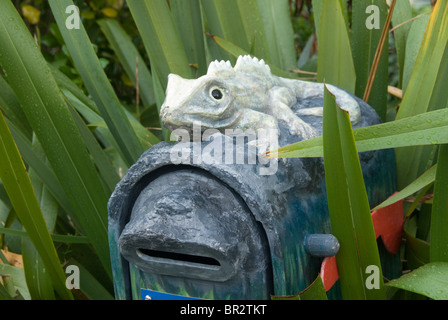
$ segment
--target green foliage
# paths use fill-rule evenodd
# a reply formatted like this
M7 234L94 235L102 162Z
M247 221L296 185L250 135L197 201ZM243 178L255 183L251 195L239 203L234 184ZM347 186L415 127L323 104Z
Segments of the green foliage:
M388 286L394 287L413 292L437 300L448 300L448 285L447 281L448 267L448 263L444 262L433 262L425 265L405 275L398 279L389 282Z
M448 189L448 145L446 144L440 146L437 164L437 168L434 186L434 197L431 215L431 236L430 240L431 244L430 255L430 260L436 262L441 261L448 262L448 236L446 232L446 227L448 224L448 199L446 196L446 192Z
M397 148L421 145L435 145L448 143L448 134L447 130L448 126L448 109L442 109L394 121L368 127L360 128L354 130L354 135L357 145L358 151L362 152L382 149ZM319 157L323 156L322 141L322 137L315 138L303 141L283 147L271 153L271 156L286 158L291 157Z
M8 265L1 265L1 273L12 275L0 288L0 297L34 299L71 298L72 294L65 289L63 266L73 264L81 269L81 292L73 292L77 298L109 299L113 297L107 237L107 201L117 182L145 149L168 137L168 133L161 125L158 115L162 103L169 72L192 78L204 75L211 60L235 60L239 54L251 54L268 62L276 75L293 78L303 77L302 70L310 72L306 77L341 86L362 97L367 87L373 60L388 11L386 1L372 0L361 1L325 0L303 1L271 0L122 0L62 1L22 0L15 9L11 0L0 0L0 108L7 122L1 121L0 219L6 222L2 229L1 245L23 253L25 273ZM332 225L346 253L338 257L338 264L354 271L340 270L343 298L385 298L382 288L375 297L364 287L365 279L352 277L367 265L378 265L377 252L356 152L396 147L400 192L382 205L415 195L414 201L405 208L405 235L407 240L402 249L409 269L428 266L389 285L435 298L445 297L429 290L426 284L446 277L446 266L432 263L447 260L447 227L448 207L446 201L448 127L447 123L448 25L448 3L440 0L432 10L415 11L407 0L398 0L392 18L393 30L385 44L368 102L386 119L394 120L374 127L352 130L346 116L326 94L324 136L282 148L270 156L289 157L324 157ZM79 31L65 28L66 7L72 4L79 6L82 21ZM376 3L380 8L380 29L365 28L366 6ZM313 285L293 299L326 299L319 276ZM387 99L387 85L395 84L404 92L403 101ZM335 217L334 207L346 207L346 217ZM346 181L347 189L341 189L336 181ZM422 204L428 193L433 194L433 200ZM396 104L400 105L396 119L392 118ZM356 235L343 230L354 225ZM328 151L339 156L328 161ZM11 179L10 172L16 173L19 180ZM13 237L22 239L15 246ZM396 50L388 53L387 44Z
M332 232L338 239L341 246L336 258L337 262L342 294L345 299L385 299L385 294L382 276L379 276L380 282L377 289L366 288L366 271L369 266L380 266L380 259L367 196L360 164L348 113L344 111L337 106L335 97L326 89L324 101L323 136L323 148L328 204L332 228ZM347 186L345 189L340 186Z
M35 194L29 177L26 172L18 151L10 133L3 115L0 116L0 177L11 202L31 239L50 274L51 281L54 287L62 298L71 298L71 293L66 290L64 283L64 275L54 246L44 220L41 209Z
M397 114L397 119L401 119L429 111L445 108L447 107L448 95L446 88L448 80L448 4L444 2L438 4L434 9L427 26L417 58L399 110ZM398 175L400 186L406 185L429 167L432 163L436 161L435 155L438 147L432 146L397 150L397 157L400 164Z
M387 1L363 0L353 2L352 29L352 40L353 60L356 71L356 83L355 94L360 97L363 97L367 86L376 51L379 45L382 31L382 28L378 29L366 29L366 9L371 5L377 5L379 9L379 13L380 21L386 21L388 10ZM389 62L388 57L388 40L387 38L381 54L381 58L372 87L370 97L367 101L377 112L384 122L386 120L387 106L387 97L388 75Z
M407 267L414 268L426 264L430 261L446 261L447 246L446 231L448 212L445 196L441 192L447 193L446 176L446 147L448 135L446 100L446 92L440 92L441 88L447 86L446 77L446 48L448 41L446 34L448 7L446 3L439 2L432 12L428 23L424 20L425 16L417 16L409 34L403 30L399 32L396 46L399 54L400 74L409 75L409 68L413 68L396 120L381 125L354 130L354 137L359 151L396 148L399 183L401 191L377 207L381 207L417 193L416 200L405 210L406 216L405 233L407 240L404 250L408 260ZM323 136L281 148L270 155L277 157L319 157L325 154L324 149L326 136L325 131ZM428 204L419 205L420 201L429 190L433 182L438 186L434 189L432 211ZM412 21L404 21L399 15L409 16L408 8L402 2L398 8L399 10L393 21L400 24ZM420 292L425 292L430 286L421 281L423 288ZM398 287L416 292L416 290L404 285ZM422 35L423 41L419 41L414 33ZM333 229L340 223L336 221L332 222ZM425 172L436 161L438 165ZM446 276L446 270L440 270L441 276ZM420 280L420 273L417 271L415 278ZM408 283L406 278L396 283ZM371 38L365 33L361 39ZM425 241L431 233L430 243ZM343 161L339 161L337 166L342 167ZM350 140L345 141L341 136L341 144ZM356 20L355 5L353 15ZM352 42L354 47L360 44ZM439 159L435 157L439 150ZM404 45L407 41L406 54ZM418 52L417 56L413 57L414 52ZM410 62L405 61L415 61L415 66ZM327 178L331 181L333 175ZM397 28L403 27L397 24ZM348 184L348 189L352 184Z
M317 33L319 46L318 64L317 73L317 80L320 82L332 83L353 93L355 92L356 78L355 67L353 61L352 53L347 25L344 15L342 1L313 0L313 4L316 8L315 17L316 21L316 25L319 24Z

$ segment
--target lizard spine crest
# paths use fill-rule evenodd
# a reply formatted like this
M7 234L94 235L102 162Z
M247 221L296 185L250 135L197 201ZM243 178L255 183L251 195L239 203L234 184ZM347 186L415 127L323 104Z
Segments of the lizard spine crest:
M216 60L210 63L208 70L207 75L222 75L223 72L233 73L238 72L257 72L266 74L271 75L271 70L269 66L265 62L263 59L259 60L260 59L247 55L245 56L241 56L238 58L234 68L232 68L230 61L220 61Z
M216 61L211 62L208 69L207 75L219 75L223 73L223 72L227 72L234 73L234 70L231 65L230 61L220 61L216 60Z
M235 71L247 71L251 72L255 71L267 73L271 74L271 70L269 66L267 65L263 59L259 60L256 57L252 58L251 56L247 55L245 56L240 56L237 61L235 67Z

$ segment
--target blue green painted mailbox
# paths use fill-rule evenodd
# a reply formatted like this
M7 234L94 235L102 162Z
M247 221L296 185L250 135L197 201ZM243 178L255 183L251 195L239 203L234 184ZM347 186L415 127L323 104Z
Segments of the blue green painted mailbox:
M298 294L317 278L323 258L336 255L339 243L331 234L326 196L323 159L316 158L263 161L246 140L242 145L240 138L216 133L206 141L192 142L183 140L176 144L163 142L147 150L119 183L109 201L109 240L116 299L170 299L182 297L205 299L269 299L271 295L281 296ZM290 107L292 112L300 115L300 120L290 117L285 121L272 122L270 118L263 115L254 120L257 114L247 109L238 118L239 125L247 124L268 125L274 123L279 133L278 144L282 146L310 137L297 135L297 129L303 128L310 136L322 134L322 118L318 111L323 104L322 92L313 87L310 94L298 97ZM236 98L231 99L231 89L219 81L219 74L233 72L227 63L216 63L209 68L209 78L200 79L200 86L205 86L205 94L199 92L193 79L185 84L177 77L170 77L166 102L162 108L162 116L175 130L175 122L179 120L179 107L191 94L200 104L210 98L226 104L221 112L225 114ZM384 150L359 154L370 204L373 206L383 201L395 191L395 161L393 151ZM368 126L381 122L373 109L362 101L350 96L360 106L348 108L355 120L354 127ZM384 275L392 275L400 270L399 256L383 252ZM190 102L185 118L189 113L203 117ZM239 73L251 62L239 60ZM276 90L271 101L278 103L282 98ZM191 129L184 120L178 127ZM180 86L191 93L176 90ZM263 63L263 77L267 70Z
M142 299L151 291L205 299L266 299L272 295L289 295L296 294L306 288L317 276L324 255L335 255L331 251L335 244L331 237L315 237L310 239L310 235L331 235L326 196L323 163L322 159L289 159L285 162L279 160L277 171L271 175L260 175L259 169L270 164L236 164L195 162L193 156L200 149L202 159L206 158L207 148L212 142L196 142L173 145L165 142L150 148L129 171L118 185L109 202L109 240L117 299ZM378 204L393 193L395 177L393 151L366 152L360 156L368 194L372 205ZM178 146L189 158L184 164L172 164L173 147ZM362 113L370 115L359 126L377 123L378 119L374 112L362 102ZM233 152L237 152L236 139L217 134L213 139L234 145ZM280 138L286 144L291 137L285 134L288 138ZM388 259L396 261L391 255ZM315 245L310 244L314 239Z

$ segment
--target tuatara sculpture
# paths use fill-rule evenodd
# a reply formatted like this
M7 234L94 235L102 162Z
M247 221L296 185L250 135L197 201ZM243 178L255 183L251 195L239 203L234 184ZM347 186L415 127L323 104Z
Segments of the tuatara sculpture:
M161 118L164 125L171 130L182 128L191 132L194 123L200 124L202 129L216 129L224 133L224 129L240 129L244 131L248 129L278 129L278 121L282 122L289 130L291 135L301 135L303 140L318 136L317 130L301 119L299 115L309 115L322 116L323 107L299 109L294 113L291 107L297 103L298 99L316 96L322 97L324 92L324 84L283 78L273 75L268 65L262 60L248 56L240 56L233 69L229 61L215 61L210 64L207 75L191 80L184 79L177 75L170 74L166 94L166 99L161 108ZM335 86L327 85L328 89L335 95L338 105L349 113L352 124L360 122L360 108L358 103L349 93Z

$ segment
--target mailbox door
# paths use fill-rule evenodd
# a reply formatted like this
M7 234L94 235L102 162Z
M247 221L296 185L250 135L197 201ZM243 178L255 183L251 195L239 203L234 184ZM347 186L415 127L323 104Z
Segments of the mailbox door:
M119 244L120 252L130 264L130 280L133 298L138 299L162 297L168 299L175 297L191 297L205 299L267 299L273 292L271 260L266 236L263 229L253 216L247 206L238 195L226 185L211 175L199 169L181 169L161 174L147 184L133 204L131 216L120 237Z

